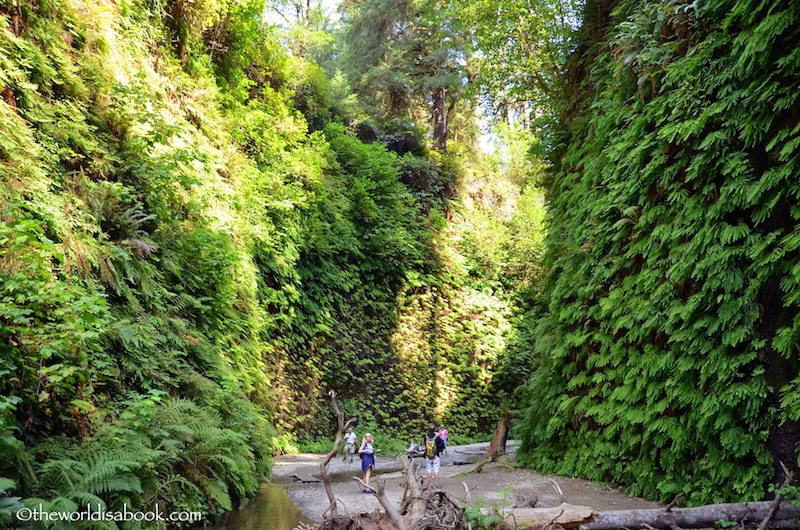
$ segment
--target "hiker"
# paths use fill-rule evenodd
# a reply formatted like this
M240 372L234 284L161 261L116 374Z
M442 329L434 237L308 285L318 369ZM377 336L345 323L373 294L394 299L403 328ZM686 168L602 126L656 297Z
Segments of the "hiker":
M350 462L353 463L353 455L355 452L355 445L357 438L356 434L354 432L352 427L348 427L348 432L344 435L345 445L343 451L343 462L346 461L347 455L348 453L350 456Z
M445 453L448 442L449 437L449 433L447 429L446 429L444 425L440 425L439 428L438 435L439 437L442 441L444 445L443 453L444 451Z
M375 453L373 436L369 433L366 433L358 450L358 452L362 460L362 470L365 474L364 482L368 488L369 484L371 472L374 465L374 453ZM364 489L361 493L370 494L371 490Z
M437 433L435 425L431 424L428 428L428 432L424 439L426 467L429 487L432 486L436 489L441 489L439 484L440 454L444 449L444 443Z

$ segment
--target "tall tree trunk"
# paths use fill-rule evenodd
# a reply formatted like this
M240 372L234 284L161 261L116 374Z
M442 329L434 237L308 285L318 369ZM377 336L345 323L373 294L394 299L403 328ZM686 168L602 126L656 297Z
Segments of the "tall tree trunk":
M446 151L446 146L448 137L447 108L446 104L447 86L442 86L433 92L433 110L432 114L433 120L433 138L435 146L442 151Z

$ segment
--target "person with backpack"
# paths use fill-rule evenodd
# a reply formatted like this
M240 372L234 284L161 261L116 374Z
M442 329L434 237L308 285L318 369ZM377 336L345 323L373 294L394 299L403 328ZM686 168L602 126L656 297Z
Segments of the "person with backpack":
M444 443L437 433L435 424L428 427L428 432L424 439L426 467L429 487L432 486L436 489L441 489L439 482L440 460L440 454L444 449Z

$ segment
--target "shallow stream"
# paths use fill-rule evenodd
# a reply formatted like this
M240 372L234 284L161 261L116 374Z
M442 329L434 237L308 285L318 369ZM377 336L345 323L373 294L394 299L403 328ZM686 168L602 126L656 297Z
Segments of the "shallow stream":
M289 498L285 489L279 484L263 483L255 497L245 506L226 515L220 524L204 529L208 530L292 530L301 523L314 523L301 512Z

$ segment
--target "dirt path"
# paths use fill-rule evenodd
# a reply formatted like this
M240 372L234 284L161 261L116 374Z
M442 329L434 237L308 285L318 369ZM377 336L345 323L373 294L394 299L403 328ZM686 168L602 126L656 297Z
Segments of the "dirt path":
M570 504L593 507L597 511L628 509L657 508L659 504L628 496L616 489L605 487L583 480L543 475L527 469L516 469L503 462L486 465L481 473L470 473L485 454L488 443L450 446L442 458L440 481L441 488L461 499L465 498L465 484L470 490L473 504L496 505L519 503L522 508L521 498L538 497L537 507L557 506L561 502L550 480L556 480ZM317 522L328 511L329 504L322 483L303 483L293 478L295 474L319 477L319 466L325 456L318 454L276 456L272 478L273 482L280 484L286 489L290 498L303 513ZM329 463L328 470L335 495L339 502L339 513L370 512L380 508L378 501L371 495L362 494L359 484L352 480L353 475L363 479L358 457L344 463L340 456ZM398 459L378 455L374 473L385 479L387 495L398 505L402 494L400 464ZM509 442L509 457L513 459L515 447L514 442ZM420 474L425 477L424 460L415 459L421 466Z

